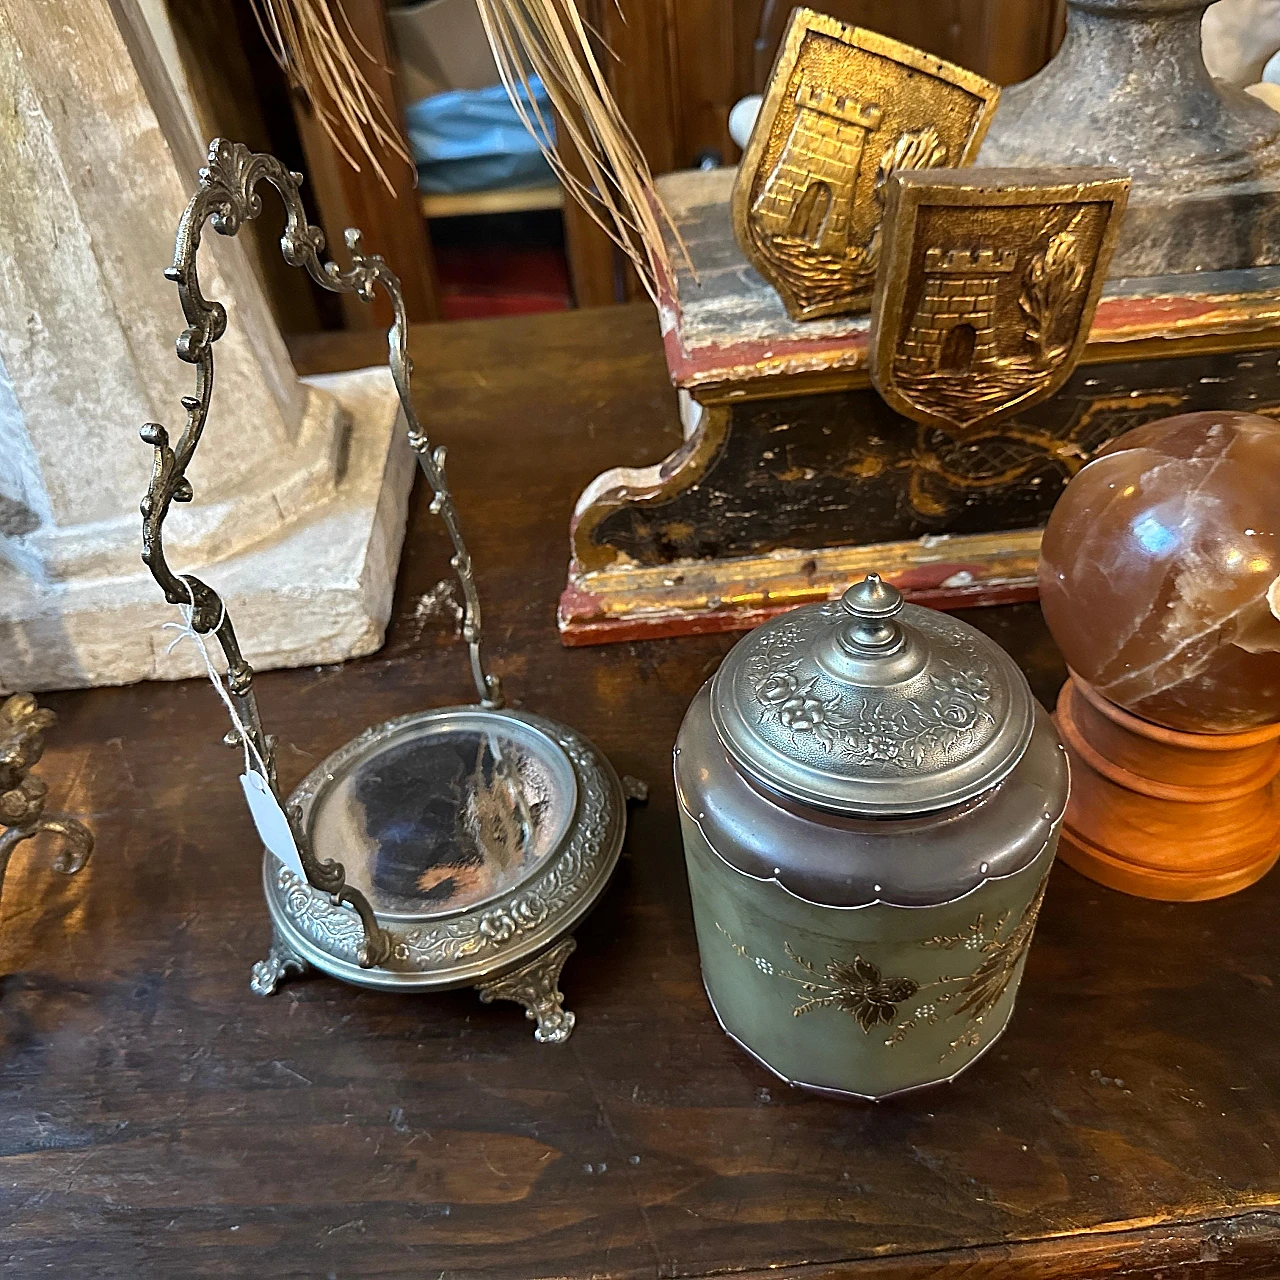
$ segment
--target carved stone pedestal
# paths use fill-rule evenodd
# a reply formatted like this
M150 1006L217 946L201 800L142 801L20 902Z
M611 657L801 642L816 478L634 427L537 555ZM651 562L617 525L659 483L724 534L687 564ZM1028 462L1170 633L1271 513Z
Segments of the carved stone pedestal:
M1240 891L1263 876L1280 856L1280 797L1275 780L1280 770L1280 723L1234 734L1187 733L1162 728L1122 711L1073 674L1060 694L1055 718L1071 762L1072 786L1058 855L1075 869L1109 887L1146 898L1182 901L1210 899Z
M250 485L243 496L228 495L225 516L233 524L261 515L268 522L260 539L237 547L236 529L212 529L174 553L179 571L216 559L206 573L243 626L245 652L256 669L329 663L376 651L381 646L389 612L414 465L393 385L386 369L370 369L306 380L334 418L334 440L322 450L332 469L325 491L293 513L282 510L272 493ZM204 675L204 661L194 643L169 646L165 624L180 622L179 612L167 603L138 559L140 520L135 514L110 546L130 567L125 574L77 574L57 582L41 582L0 561L0 690L63 688ZM253 435L230 404L208 431L242 439ZM135 434L121 431L124 449L148 451Z
M1280 115L1257 99L1210 76L1201 53L1201 20L1208 0L1068 0L1068 31L1057 56L1035 77L1006 89L977 161L980 166L1116 165L1133 175L1132 193L1111 269L1112 277L1147 277L1280 263Z
M0 205L0 689L42 689L191 676L205 669L193 645L167 651L160 624L178 618L140 564L141 526L138 506L151 472L153 453L137 436L146 421L180 425L193 373L173 353L181 315L164 269L173 259L174 229L195 183L205 147L191 137L188 117L173 102L173 88L142 49L146 28L119 26L109 0L0 0L0 93L12 107L10 128L0 140L6 194ZM300 382L241 245L213 235L202 249L208 295L226 304L230 319L217 356L217 388L195 475L201 502L180 508L166 531L175 568L211 566L209 576L243 625L248 658L258 667L332 662L379 647L388 615L413 464L386 371ZM262 221L284 216L267 206Z

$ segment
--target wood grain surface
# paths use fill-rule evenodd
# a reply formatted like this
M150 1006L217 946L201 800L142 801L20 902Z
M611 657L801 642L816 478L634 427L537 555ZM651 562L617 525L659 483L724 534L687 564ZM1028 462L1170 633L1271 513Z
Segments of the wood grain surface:
M954 1085L879 1106L839 1103L788 1089L739 1052L716 1027L701 989L669 769L669 749L684 708L734 640L723 635L566 651L557 642L553 609L564 579L569 511L581 486L607 465L652 463L670 451L680 434L651 311L616 309L415 330L413 341L423 416L450 451L450 469L476 557L496 663L516 704L572 722L653 792L636 813L616 881L584 926L562 984L579 1025L566 1047L539 1047L515 1005L482 1006L470 990L425 998L364 992L321 977L291 982L268 1001L249 994L248 973L270 939L254 839L216 696L202 681L44 696L61 717L42 768L55 807L88 819L99 846L78 878L59 878L38 846L14 859L0 919L0 1264L6 1277L605 1277L787 1276L788 1280L902 1280L906 1277L1273 1277L1280 1273L1280 1050L1277 1046L1280 878L1218 902L1181 905L1129 899L1056 867L1012 1025L996 1050ZM467 666L448 626L417 603L448 572L444 538L417 493L388 647L359 663L263 676L259 695L287 786L364 726L414 709L466 700ZM1049 706L1065 673L1032 604L966 615L1013 651ZM374 335L311 340L298 357L311 370L377 360ZM240 428L215 407L211 432ZM141 447L122 423L121 448Z

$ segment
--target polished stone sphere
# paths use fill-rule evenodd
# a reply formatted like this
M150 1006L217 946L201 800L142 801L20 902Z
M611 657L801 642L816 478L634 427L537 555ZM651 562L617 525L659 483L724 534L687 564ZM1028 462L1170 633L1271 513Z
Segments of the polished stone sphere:
M1053 512L1044 535L1039 573L1041 604L1050 629L1069 666L1112 703L1160 726L1194 732L1229 733L1280 720L1280 586L1280 424L1256 414L1225 411L1191 413L1147 424L1112 440L1068 485Z

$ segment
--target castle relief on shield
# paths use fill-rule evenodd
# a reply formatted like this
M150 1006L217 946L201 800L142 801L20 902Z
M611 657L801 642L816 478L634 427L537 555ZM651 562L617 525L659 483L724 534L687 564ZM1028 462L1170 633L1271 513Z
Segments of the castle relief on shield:
M1114 171L1091 169L1028 171L974 169L963 172L896 174L888 179L884 247L873 305L870 365L873 381L888 405L918 422L958 434L992 424L1049 396L1063 384L1083 353L1128 194L1129 180Z
M808 10L797 8L779 52L766 97L740 166L731 204L735 234L749 261L777 291L793 321L868 309L880 252L880 227L885 211L886 182L892 172L969 165L979 148L999 96L999 88L976 75L879 34L843 24Z

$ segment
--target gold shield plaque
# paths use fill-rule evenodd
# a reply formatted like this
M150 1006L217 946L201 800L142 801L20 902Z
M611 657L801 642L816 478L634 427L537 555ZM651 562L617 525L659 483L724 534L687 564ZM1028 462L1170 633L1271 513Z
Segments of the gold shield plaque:
M1083 352L1128 198L1130 179L1118 170L1090 169L976 169L896 174L888 181L882 259L873 302L870 371L876 388L891 407L918 422L958 433L989 425L1049 396L1064 383Z
M799 7L793 14L733 189L732 212L735 235L749 261L777 291L793 319L802 320L868 309L872 296L887 175L896 170L969 165L976 154L995 109L1000 88L977 75L890 38Z

